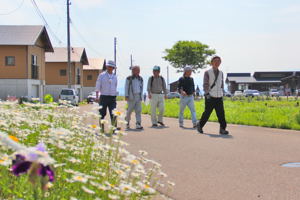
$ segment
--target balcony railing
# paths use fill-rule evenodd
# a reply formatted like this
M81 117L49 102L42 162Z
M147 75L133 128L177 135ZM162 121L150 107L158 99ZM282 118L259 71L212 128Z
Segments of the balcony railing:
M36 65L32 65L31 72L31 78L34 79L39 79L39 67Z

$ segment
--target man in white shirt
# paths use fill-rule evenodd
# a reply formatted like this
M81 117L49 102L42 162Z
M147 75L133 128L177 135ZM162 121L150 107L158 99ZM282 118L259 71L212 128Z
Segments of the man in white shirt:
M101 116L101 120L105 118L107 112L107 108L109 109L112 125L117 126L116 123L116 117L114 117L113 112L113 111L116 107L117 86L117 81L118 83L117 77L113 72L116 68L114 61L108 61L106 64L106 71L102 72L98 77L96 84L96 96L97 100L99 97L99 93L100 93L100 97L99 104L101 108L99 111Z

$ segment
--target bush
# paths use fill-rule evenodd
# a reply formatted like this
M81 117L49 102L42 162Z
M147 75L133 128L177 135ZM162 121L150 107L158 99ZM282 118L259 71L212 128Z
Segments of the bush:
M51 103L53 103L54 99L52 95L50 94L46 94L44 97L44 102L48 104Z

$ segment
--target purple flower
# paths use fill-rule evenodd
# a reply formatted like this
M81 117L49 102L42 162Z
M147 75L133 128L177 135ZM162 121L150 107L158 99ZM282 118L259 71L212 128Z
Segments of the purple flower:
M18 176L22 174L27 173L30 169L33 163L34 162L26 161L26 159L23 155L17 154L15 160L12 161L12 171L14 175ZM37 171L37 175L44 177L48 176L50 182L53 182L54 180L54 176L55 176L54 172L51 168L50 166L44 166L43 164L39 164L38 170Z

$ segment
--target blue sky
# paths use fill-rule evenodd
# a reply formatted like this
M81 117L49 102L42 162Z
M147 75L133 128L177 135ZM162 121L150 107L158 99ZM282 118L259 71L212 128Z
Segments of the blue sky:
M178 40L197 40L206 44L215 49L223 59L222 67L224 72L247 72L273 70L300 70L300 64L299 58L300 50L300 2L295 0L287 0L283 1L277 0L212 0L208 1L200 0L154 0L150 1L140 0L72 0L71 11L71 16L74 26L79 30L80 36L72 27L72 46L85 46L89 57L103 57L109 59L113 59L113 37L118 37L118 71L121 89L124 83L124 78L129 74L130 54L133 54L134 64L139 64L142 68L142 76L146 79L150 76L152 65L161 65L162 73L166 77L166 66L170 66L170 77L171 81L177 80L181 74L176 74L175 70L166 62L162 58L164 49L169 48ZM0 24L43 24L42 20L36 14L30 0L25 0L21 8L9 15L1 15L7 13L20 5L23 0L1 0L0 16ZM36 0L37 3L54 32L62 41L66 41L65 18L66 0ZM201 85L203 72L194 75L196 83ZM63 46L55 38L51 36L53 44L57 46Z

